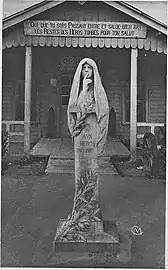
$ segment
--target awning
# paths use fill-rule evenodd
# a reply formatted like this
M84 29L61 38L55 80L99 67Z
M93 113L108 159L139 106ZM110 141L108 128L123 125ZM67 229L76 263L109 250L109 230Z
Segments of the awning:
M36 36L12 35L12 33L3 39L3 49L8 48L28 45L35 46L39 46L44 47L42 46L52 47L50 46L57 47L57 46L64 47L80 47L80 48L84 47L91 48L89 47L97 48L95 47L104 48L131 48L135 48L156 51L159 53L163 53L167 54L167 41L165 36L161 34L157 36L153 33L149 34L146 39L142 39L118 38L108 38L86 37L54 37Z

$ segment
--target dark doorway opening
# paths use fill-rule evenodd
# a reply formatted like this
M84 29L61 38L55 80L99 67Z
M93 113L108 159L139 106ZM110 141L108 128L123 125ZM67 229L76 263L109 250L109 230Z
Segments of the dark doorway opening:
M48 111L47 126L47 137L50 138L55 138L56 136L56 126L55 122L56 124L55 117L55 111L53 107L51 106Z
M109 113L109 119L108 132L108 136L110 137L114 137L112 138L116 137L116 114L114 109L112 107Z

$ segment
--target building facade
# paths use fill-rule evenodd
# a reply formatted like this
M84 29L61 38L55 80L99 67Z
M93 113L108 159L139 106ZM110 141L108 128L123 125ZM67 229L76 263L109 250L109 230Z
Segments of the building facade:
M110 111L109 135L114 136L124 135L130 136L131 152L135 154L137 138L148 131L154 133L156 129L166 123L166 91L167 31L166 26L122 2L92 1L45 1L24 11L3 19L3 62L2 77L3 81L2 90L2 121L15 141L23 138L24 144L24 152L29 154L31 143L37 142L42 137L53 138L70 136L67 125L67 108L72 80L79 61L86 56L95 60L98 66L109 103Z

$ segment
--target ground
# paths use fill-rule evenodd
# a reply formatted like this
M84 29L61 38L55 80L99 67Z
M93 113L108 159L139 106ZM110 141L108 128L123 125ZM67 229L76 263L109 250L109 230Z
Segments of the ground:
M39 161L22 166L12 166L6 171L2 177L2 247L2 254L1 256L2 266L14 267L41 267L45 266L58 267L80 267L79 256L66 263L61 254L55 257L52 251L52 244L55 234L58 221L62 218L65 218L71 210L73 202L74 186L74 178L72 174L56 174L44 175L44 162ZM140 174L133 173L127 169L124 177L113 175L111 176L107 175L102 177L100 186L101 192L100 196L103 215L104 220L116 220L119 232L128 234L132 241L131 253L132 257L130 262L114 265L108 261L102 265L94 265L97 267L105 267L152 268L164 267L164 242L165 236L164 232L165 214L165 182L158 180L152 180L146 179ZM134 226L139 226L142 230L142 235L134 236L130 230ZM85 255L80 259L85 261ZM66 256L73 256L71 254Z

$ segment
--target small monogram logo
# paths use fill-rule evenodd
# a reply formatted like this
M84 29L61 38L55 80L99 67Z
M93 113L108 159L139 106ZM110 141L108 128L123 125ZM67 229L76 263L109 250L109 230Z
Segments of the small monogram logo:
M133 226L131 229L131 231L133 234L134 235L142 235L143 233L141 228L137 226Z

